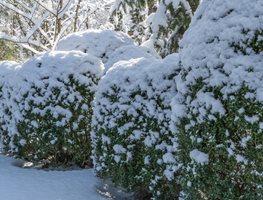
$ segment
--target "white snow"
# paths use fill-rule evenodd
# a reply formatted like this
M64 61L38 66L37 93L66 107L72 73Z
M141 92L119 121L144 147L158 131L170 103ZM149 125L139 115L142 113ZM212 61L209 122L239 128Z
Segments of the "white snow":
M122 46L128 45L132 45L133 44L133 40L127 35L121 32L116 32L109 30L92 30L92 29L87 31L70 34L58 42L56 49L57 50L69 51L74 50L79 50L85 53L88 53L93 55L101 59L103 63L107 62L108 59L111 54L118 48Z
M248 164L248 160L243 156L239 154L237 154L236 157L237 162L243 162L244 164Z
M202 165L205 164L207 164L209 160L209 158L208 154L206 154L196 149L195 149L191 151L190 154L190 158L196 162Z
M116 154L121 154L126 152L126 149L121 145L116 144L116 145L113 146L113 148Z
M56 51L41 54L20 65L13 62L0 62L0 128L5 130L11 135L16 132L15 127L17 121L25 119L25 115L29 108L29 100L39 105L53 97L51 93L52 88L60 88L61 96L56 101L67 95L67 100L60 100L68 104L80 101L82 97L71 88L67 90L61 82L69 83L69 74L74 76L77 80L95 92L97 88L91 77L85 78L85 74L90 72L100 78L103 74L103 62L107 71L101 80L94 102L93 126L101 130L114 129L116 136L125 137L125 133L132 128L136 128L127 138L132 144L115 144L111 133L106 132L99 137L92 133L92 144L95 152L97 144L102 145L102 155L94 159L97 172L106 167L108 156L112 156L115 162L128 163L136 150L133 145L138 139L143 141L142 148L159 151L155 174L151 179L157 183L158 176L171 180L178 169L176 127L179 118L185 117L189 119L188 129L207 120L217 120L216 116L224 117L228 112L223 100L235 100L233 93L239 91L241 87L246 87L250 90L243 97L263 103L263 83L262 53L258 53L249 46L248 42L254 39L255 33L262 28L263 3L258 0L204 0L193 19L191 26L180 43L180 52L162 59L151 49L156 43L162 47L163 41L158 40L158 34L161 27L168 28L167 20L166 5L172 2L175 10L181 2L192 17L192 11L186 0L163 0L156 12L149 17L147 22L152 30L152 36L141 46L136 46L131 38L123 33L111 31L91 30L69 35L57 43ZM0 199L7 200L89 200L105 199L96 192L96 185L99 181L93 174L93 170L49 171L22 168L15 165L18 161L0 154ZM56 104L41 110L37 107L33 109L33 113L43 115L50 109L54 118L63 116L63 120L55 122L57 126L65 126L74 113ZM188 155L194 164L204 165L209 163L209 155L193 147ZM258 124L260 129L263 129L263 123L260 115L245 115L245 108L239 108L238 112L250 125ZM249 162L244 155L236 154L236 143L228 141L231 145L227 150L229 156L235 156L236 161L245 164ZM158 132L151 129L150 125L142 121L147 117L160 126ZM254 137L247 136L240 139L240 145L245 148ZM145 155L144 160L145 165L151 165L152 159L151 155ZM136 121L131 120L121 125L119 121L127 115ZM200 89L192 96L193 90L192 86L196 86L201 79ZM37 96L32 86L42 90L42 94ZM189 137L201 144L204 138ZM32 127L39 127L37 121L30 121ZM219 88L220 98L211 88ZM88 110L89 104L84 104L81 109ZM72 124L74 130L78 128L78 122ZM113 146L113 152L107 151L109 145ZM29 31L26 37L30 38L34 32ZM9 117L6 113L7 107L11 113ZM127 155L127 159L123 161L123 154ZM244 47L244 52L236 47ZM55 137L50 144L57 142ZM25 139L21 140L21 144L26 143ZM226 130L226 137L231 134ZM187 182L188 187L193 183ZM263 41L262 36L257 39ZM1 32L0 37L5 37ZM135 127L140 123L140 128ZM222 147L221 142L217 147Z
M135 45L126 45L128 46L123 46L117 49L110 55L108 60L105 64L105 71L106 71L116 63L119 61L124 61L137 58L160 58L158 54L153 50L146 47L139 46Z
M77 170L67 171L48 171L33 169L26 168L22 168L14 165L19 162L11 158L0 155L0 199L3 200L88 200L100 200L107 199L99 195L96 190L96 187L100 180L94 176L92 169Z
M259 116L255 115L250 117L251 116L246 116L245 114L245 120L249 123L253 124L259 121Z

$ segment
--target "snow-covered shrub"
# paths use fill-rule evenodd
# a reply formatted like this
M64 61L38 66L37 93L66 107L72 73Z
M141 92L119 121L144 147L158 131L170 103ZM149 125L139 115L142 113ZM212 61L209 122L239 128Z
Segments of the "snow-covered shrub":
M58 42L56 49L57 50L68 51L75 50L79 50L85 53L88 53L93 55L102 60L103 63L107 62L108 59L111 54L118 48L122 46L128 45L132 45L133 41L130 37L123 33L109 30L88 30L88 31L70 34Z
M19 72L18 83L14 87L12 100L16 110L13 109L13 113L18 112L16 116L16 124L17 132L11 136L13 146L12 150L15 155L33 161L46 160L55 164L60 163L70 164L72 162L81 166L90 164L90 130L92 111L91 103L96 90L98 81L103 73L103 65L100 60L93 56L77 51L67 52L55 51L36 56L23 64Z
M9 85L16 80L16 76L18 69L19 71L20 66L18 63L11 61L3 61L1 62L0 63L0 142L3 149L1 150L8 151L10 148L10 138L9 133L13 133L15 129L14 117L12 114L12 104L11 99L12 89Z
M132 190L142 188L151 193L156 197L163 199L170 196L174 198L179 194L177 184L174 178L178 168L175 155L177 145L176 139L169 129L171 111L170 102L176 91L175 84L173 80L179 70L178 55L172 55L163 60L151 58L139 58L126 61L121 61L115 64L106 74L99 83L98 91L96 93L94 103L94 113L92 123L92 135L91 133L95 169L100 176L112 178L114 182Z
M105 71L106 71L116 63L119 61L130 60L130 59L141 58L160 58L157 53L153 50L146 47L139 46L135 45L126 45L128 46L123 46L117 49L109 56L108 60L105 64Z
M188 199L263 199L263 79L263 2L259 0L204 0L197 12L189 29L186 33L182 42L181 59L182 71L177 78L177 86L178 92L172 103L173 113L172 117L175 126L171 128L178 136L179 161L183 164L181 180L184 193Z

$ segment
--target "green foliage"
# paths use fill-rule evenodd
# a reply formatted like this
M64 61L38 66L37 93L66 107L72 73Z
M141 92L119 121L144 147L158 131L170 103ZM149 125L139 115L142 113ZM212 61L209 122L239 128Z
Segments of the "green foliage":
M254 99L249 99L245 98L246 94L251 91L247 87L243 87L237 92L232 94L229 98L225 99L222 96L218 97L222 101L227 114L223 116L217 116L215 120L208 119L201 123L197 123L194 127L186 130L184 126L190 122L187 118L182 119L180 135L178 133L179 149L182 149L179 154L179 160L185 164L181 173L185 175L182 178L183 186L190 199L260 199L263 197L262 188L263 179L261 174L263 170L262 160L263 152L263 132L258 122L252 123L246 120L247 117L258 116L258 121L263 121L263 104L258 102ZM209 155L209 163L204 165L193 163L189 157L191 149L196 149ZM194 116L191 120L197 121Z
M11 153L16 156L35 163L42 163L53 166L62 165L77 165L81 167L88 167L92 166L90 137L92 110L92 103L95 91L103 69L101 61L94 57L80 52L68 52L54 51L37 56L25 63L16 71L11 72L5 81L0 94L0 103L2 107L0 110L1 136L1 141L4 146L4 150ZM13 80L15 76L16 81Z
M50 96L43 102L38 103L31 100L29 102L29 108L24 114L24 119L17 124L18 134L14 136L13 142L17 149L17 155L27 160L34 161L41 161L45 160L54 164L76 164L83 167L91 165L90 156L90 138L89 134L90 130L90 124L92 113L91 104L94 94L86 85L82 85L69 74L69 81L68 83L58 79L58 81L64 85L67 93L59 87L52 87L51 89L47 83L43 89L36 86L32 87L29 93L25 96L25 102L29 95L38 96L43 96L47 90L51 90ZM72 115L69 119L62 113L58 114L58 116L54 116L52 109L58 107L68 110ZM81 97L75 96L73 102L66 98L73 93L78 93ZM37 108L45 112L43 113L34 113ZM58 124L65 119L65 123L60 125ZM99 81L93 76L95 83Z
M17 60L19 52L17 45L14 44L10 42L6 41L0 39L0 61L5 60Z
M0 140L3 145L3 150L4 152L8 152L10 150L10 146L9 145L11 141L10 141L11 139L10 138L8 129L6 127L9 122L7 120L3 120L1 117L0 126ZM6 118L11 117L11 113L9 108L8 107L4 107L4 105L0 105L3 106L3 111L2 109L3 114L0 114L5 116L8 117ZM0 89L0 97L1 101L3 100L2 93L2 86Z
M8 135L13 133L14 126L13 123L14 116L11 114L13 113L10 104L12 97L12 88L9 88L7 83L9 79L9 78L15 80L16 80L13 75L15 75L17 70L16 70L19 66L17 62L11 61L0 61L0 143L2 143L2 150L7 152L10 148L10 135Z
M188 10L185 8L182 2L180 2L178 8L174 8L173 3L172 1L171 3L167 4L167 8L166 12L167 18L167 22L168 26L166 26L160 25L159 31L157 36L158 40L162 40L164 43L160 45L156 41L155 46L155 47L162 57L164 57L170 54L178 51L180 38L181 40L182 38L184 33L188 28L191 21L191 17L192 17ZM195 3L199 2L199 0L194 2ZM193 13L196 10L192 10Z

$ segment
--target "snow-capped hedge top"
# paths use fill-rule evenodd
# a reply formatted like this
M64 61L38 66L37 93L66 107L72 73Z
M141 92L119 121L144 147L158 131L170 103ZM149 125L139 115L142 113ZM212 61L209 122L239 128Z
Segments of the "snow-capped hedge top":
M21 67L17 62L11 61L1 61L0 64L0 87L2 83L3 85L3 82L8 78L6 77L10 74L13 74L17 72L17 70Z
M263 2L260 0L253 0L249 1L245 0L205 0L197 12L189 29L186 33L181 43L182 48L181 55L182 66L186 69L190 67L193 69L187 77L188 84L198 77L210 77L206 81L212 86L221 86L226 83L231 86L230 82L235 85L240 85L244 81L252 87L263 85L258 82L260 79L258 72L263 70L262 63L263 63L262 54L258 54L257 50L253 49L252 42L263 42L263 36L257 37L258 33L263 31ZM234 88L229 88L228 93L236 89ZM255 73L248 72L252 67L254 72ZM260 95L260 99L263 100L263 96Z
M109 58L107 63L105 63L105 70L107 70L115 64L113 63L117 63L119 61L124 60L128 60L138 58L143 58L141 57L148 58L160 58L158 54L153 50L146 47L139 46L135 45L128 45L126 46L121 47L117 49L116 50L116 51L111 54Z
M70 34L58 42L56 49L57 50L69 51L74 50L79 50L86 53L86 52L95 56L101 59L102 59L103 63L105 63L112 52L113 52L118 48L122 46L129 45L133 44L133 40L128 36L125 34L120 32L116 32L109 30L88 30L88 31Z
M17 102L24 100L18 98L24 98L25 94L29 93L27 100L24 105L27 109L28 106L27 103L32 100L36 103L46 102L53 94L52 88L60 88L60 94L62 95L68 93L69 88L66 88L66 84L71 84L68 76L72 75L72 78L76 81L81 85L86 85L92 92L96 91L97 86L95 78L99 79L102 76L104 68L102 63L99 59L92 55L86 54L79 51L64 52L62 51L53 51L36 56L24 63L21 68L19 74L21 78L22 83L18 83L15 87L19 92L21 94L15 97ZM33 93L37 90L33 87L41 88L41 92L43 93L43 96L39 95L35 96ZM75 92L72 90L72 95L68 96L67 101L74 101ZM58 102L60 97L56 97ZM21 108L22 110L25 108Z
M10 127L6 127L7 130L11 129L8 134L12 135L17 132L11 127L15 127L18 121L24 120L25 112L31 109L32 105L30 105L33 101L35 105L43 105L51 101L62 102L68 104L65 102L74 102L76 98L82 98L79 93L71 84L70 76L81 85L87 86L91 92L95 92L97 87L97 80L102 76L104 68L102 62L94 56L77 51L66 52L60 51L55 51L51 52L45 53L36 56L25 62L13 77L9 78L8 82L3 89L3 94L5 99L4 103L12 113L12 122L6 122L7 126L11 123ZM69 119L72 115L67 109L56 105L51 105L43 108L43 110L35 109L34 113L40 113L45 114L47 110L50 110L54 116L60 114L65 115L65 119ZM53 92L54 88L59 88L59 97ZM65 99L65 94L68 97Z
M1 68L0 73L1 75L7 73L5 72L10 72L10 70L18 69L19 68L19 64L17 62L13 61L0 61L0 70Z
M177 87L181 94L185 94L189 92L189 85L195 85L198 79L205 83L196 95L196 100L192 102L192 106L196 105L196 109L199 109L201 115L204 116L206 112L200 110L200 105L204 105L205 109L211 108L211 112L216 112L222 114L226 113L221 103L216 99L212 93L206 92L206 88L213 87L219 87L224 98L227 98L229 94L235 92L243 86L247 86L251 90L255 90L255 92L247 94L247 98L255 98L259 101L263 101L263 61L262 57L263 41L263 2L260 0L204 0L196 13L188 31L185 34L181 44L180 58L182 66L186 72L182 77L182 79L177 81ZM174 108L179 109L178 101L180 103L180 96L175 102ZM188 103L192 100L188 97Z
M92 55L83 53L79 51L72 51L68 52L62 51L53 51L41 54L34 57L29 60L23 64L20 71L21 75L28 80L35 81L41 81L46 77L54 77L54 80L65 78L71 73L77 81L78 80L82 84L88 84L86 78L81 76L87 74L85 73L90 73L96 75L100 77L104 68L103 65L99 59Z
M175 92L175 87L173 92L164 92L167 86L171 84L172 80L164 80L164 77L170 76L172 72L179 69L178 59L178 55L172 55L163 60L162 59L148 58L142 58L132 59L128 61L120 61L114 64L113 66L102 79L99 85L98 90L95 96L99 103L105 103L107 110L111 109L115 110L114 106L118 108L118 109L128 111L130 115L138 116L137 109L141 110L142 106L146 106L145 114L148 115L150 114L158 118L158 115L163 115L159 118L162 119L164 114L166 110L162 110L159 114L156 113L158 107L155 101L149 101L149 99L155 99L158 95L162 99L164 104L168 105L170 104L169 99L171 99ZM138 103L132 102L133 106L123 106L119 107L120 104L124 104L131 101L130 96L133 92L143 91L147 90L147 99L137 99ZM108 99L108 95L116 95L116 92L110 88L116 86L122 89L117 94L119 98L117 102L112 102ZM109 115L108 117L114 120L116 119L116 116ZM104 97L105 93L107 93L107 97ZM167 95L172 95L169 97L165 96ZM94 113L99 112L95 110ZM150 83L151 87L148 87Z

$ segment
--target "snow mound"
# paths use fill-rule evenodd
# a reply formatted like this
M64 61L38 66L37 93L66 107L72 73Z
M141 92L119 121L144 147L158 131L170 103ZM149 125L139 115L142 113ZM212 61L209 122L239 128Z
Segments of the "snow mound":
M0 80L4 80L2 79L6 76L5 75L10 73L10 72L12 73L19 68L20 68L20 66L17 62L13 61L0 61L0 74L1 78Z
M97 57L103 61L103 63L107 62L108 59L111 54L118 48L122 46L128 45L132 45L133 44L133 40L125 34L120 32L117 32L109 30L88 30L88 31L76 33L71 34L59 41L56 47L56 50L61 50L65 51L78 50L82 51L82 52L91 54Z
M85 54L79 51L72 51L68 52L62 51L53 51L41 54L34 57L25 62L22 66L20 72L22 76L28 80L36 81L40 81L44 77L48 76L49 77L54 77L52 81L56 81L56 78L59 77L68 76L68 74L71 74L77 79L83 83L87 84L87 80L85 78L83 79L82 75L89 72L95 74L102 75L101 73L103 69L103 65L99 59L94 56L90 54ZM34 76L31 76L30 73L34 74Z
M126 45L128 46L124 46L117 49L109 56L108 62L105 63L105 69L106 71L110 69L113 65L119 61L123 61L132 59L141 58L160 58L158 54L155 51L148 48L134 45Z

